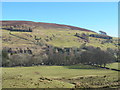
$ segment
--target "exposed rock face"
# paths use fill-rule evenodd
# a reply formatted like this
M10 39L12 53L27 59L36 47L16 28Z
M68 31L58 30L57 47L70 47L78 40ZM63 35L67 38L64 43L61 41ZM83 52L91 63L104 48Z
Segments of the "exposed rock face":
M80 34L78 33L77 32L74 36L78 37L84 40L84 42L89 42L89 35L87 35L84 33Z
M6 49L8 53L12 54L10 55L15 54L32 54L33 51L27 47L28 48L21 49L23 48L13 48L15 49L11 48L8 48Z
M88 35L91 37L101 38L106 39L111 39L113 38L107 35L94 34Z
M25 25L6 25L8 24L4 25L3 24L2 29L3 29L11 31L24 32L32 32L33 27L32 27Z

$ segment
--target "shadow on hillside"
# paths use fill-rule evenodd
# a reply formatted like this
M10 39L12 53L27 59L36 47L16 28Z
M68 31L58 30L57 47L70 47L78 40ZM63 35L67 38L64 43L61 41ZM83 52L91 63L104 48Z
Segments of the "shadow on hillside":
M70 66L64 66L65 68L72 69L104 69L116 71L120 72L120 70L111 68L103 67L97 66L85 65L74 65Z
M74 65L70 66L64 66L65 68L72 69L101 69L98 67L96 67L88 65Z

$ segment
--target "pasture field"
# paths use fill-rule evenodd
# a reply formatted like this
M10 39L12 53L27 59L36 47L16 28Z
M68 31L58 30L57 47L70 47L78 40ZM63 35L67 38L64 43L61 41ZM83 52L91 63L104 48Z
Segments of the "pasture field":
M113 64L109 64L105 67L116 69L120 70L119 65L120 67L120 63L111 63Z
M87 65L73 65L71 66L41 66L23 67L6 67L2 69L3 73L3 88L101 88L105 87L114 88L118 88L119 86L118 73L119 72L105 69L102 69L94 67Z

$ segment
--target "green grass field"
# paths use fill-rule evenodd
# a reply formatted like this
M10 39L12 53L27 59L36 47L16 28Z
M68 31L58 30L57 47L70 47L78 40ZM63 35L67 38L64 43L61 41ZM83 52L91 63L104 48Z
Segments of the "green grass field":
M80 88L90 88L107 87L117 87L119 86L118 83L119 82L118 77L118 72L116 71L109 70L92 67L87 65L88 66L82 65L75 65L71 66L42 66L24 67L17 67L3 68L3 88L39 88L75 88L73 87ZM113 65L114 67L114 64Z
M109 64L105 67L116 69L120 70L119 65L120 67L120 63L111 63L113 64Z

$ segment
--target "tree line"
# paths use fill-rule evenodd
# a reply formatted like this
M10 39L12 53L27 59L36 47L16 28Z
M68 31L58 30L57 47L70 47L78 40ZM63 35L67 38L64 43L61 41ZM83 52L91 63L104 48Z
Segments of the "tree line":
M2 50L2 65L3 67L20 66L25 66L42 65L68 65L81 64L79 63L83 64L96 65L102 66L103 64L105 68L106 64L111 63L116 61L118 57L117 56L119 55L115 51L109 48L105 51L101 50L98 46L97 48L90 46L86 46L78 48L68 48L70 49L66 48L58 48L51 46L49 47L48 47L44 50L45 51L36 55L26 53L22 54L12 54L12 55L8 53L9 52L5 49ZM116 55L114 54L116 53Z

